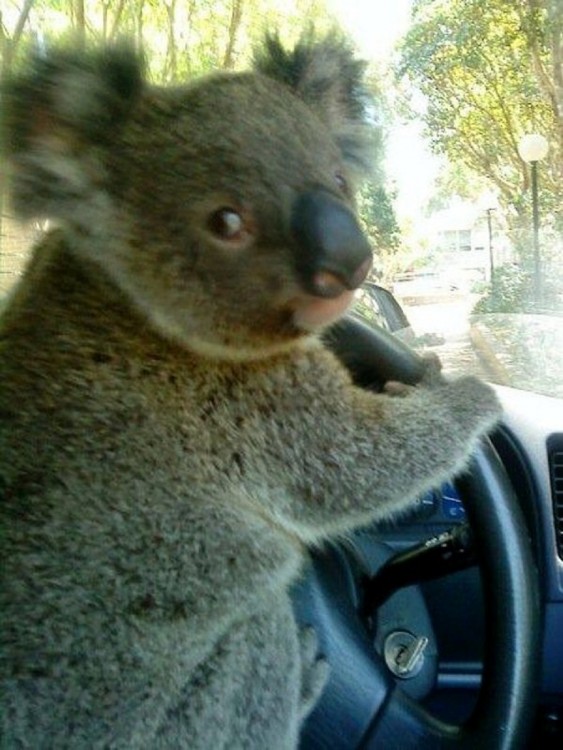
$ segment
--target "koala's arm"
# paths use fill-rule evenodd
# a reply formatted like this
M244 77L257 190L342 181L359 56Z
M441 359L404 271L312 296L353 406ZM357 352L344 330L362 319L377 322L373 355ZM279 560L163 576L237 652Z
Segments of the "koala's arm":
M494 391L475 377L464 377L448 382L439 376L399 397L369 392L352 385L339 371L329 367L324 377L305 385L309 392L295 416L306 439L280 448L288 457L294 470L289 478L292 489L282 511L288 523L307 539L349 529L367 521L388 518L407 508L417 497L460 472L467 464L480 439L493 427L500 417L500 407Z

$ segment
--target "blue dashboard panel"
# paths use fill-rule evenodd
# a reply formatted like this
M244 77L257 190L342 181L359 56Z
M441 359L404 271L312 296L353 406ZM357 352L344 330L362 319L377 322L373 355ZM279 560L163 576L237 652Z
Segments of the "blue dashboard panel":
M460 497L454 486L450 484L445 484L442 489L442 493L440 510L441 514L445 520L450 520L454 522L460 522L464 521L466 517L466 513Z
M466 520L466 513L459 494L454 485L450 483L446 483L439 489L425 494L418 500L414 509L404 520L410 524L423 525L434 524L451 524L461 523Z

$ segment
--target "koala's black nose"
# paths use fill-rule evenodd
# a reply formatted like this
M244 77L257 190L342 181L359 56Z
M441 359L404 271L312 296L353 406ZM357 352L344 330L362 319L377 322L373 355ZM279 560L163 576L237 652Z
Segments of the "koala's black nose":
M365 279L371 267L372 257L371 249L353 213L335 197L321 189L300 194L292 207L291 222L291 232L297 242L298 250L296 259L297 269L301 280L307 290L314 295L324 297L336 297L345 291L357 288Z

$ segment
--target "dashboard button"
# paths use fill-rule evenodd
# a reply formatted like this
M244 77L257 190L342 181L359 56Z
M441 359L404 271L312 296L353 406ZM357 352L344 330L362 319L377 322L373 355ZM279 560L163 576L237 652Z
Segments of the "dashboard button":
M466 519L466 512L460 499L455 492L449 488L444 491L442 498L442 514L447 520L462 521Z

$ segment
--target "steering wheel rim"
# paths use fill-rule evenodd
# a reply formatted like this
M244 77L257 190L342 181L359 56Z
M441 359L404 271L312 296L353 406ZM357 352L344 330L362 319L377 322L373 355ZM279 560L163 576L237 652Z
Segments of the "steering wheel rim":
M300 746L304 750L381 750L399 747L403 750L434 750L439 747L457 750L514 750L524 746L533 721L540 659L540 603L538 577L526 524L503 466L488 438L475 455L468 472L456 480L478 546L485 602L486 636L483 678L477 705L470 719L464 725L450 725L433 717L395 685L369 639L358 630L363 627L352 602L332 609L329 604L336 588L346 584L337 577L347 575L337 559L341 552L336 548L314 555L313 569L294 597L297 619L317 629L321 646L327 646L328 625L351 644L361 668L369 696L366 700L364 721L361 727L344 722L345 729L341 732L333 714L348 700L365 700L361 692L354 693L352 674L343 662L339 672L333 668L328 687L305 725ZM372 329L351 318L347 318L331 330L327 343L351 370L358 384L371 388L390 379L416 384L423 369L418 354L384 331ZM328 737L321 724L328 719L330 728ZM333 655L338 662L338 649L333 648ZM338 680L349 683L338 686Z

